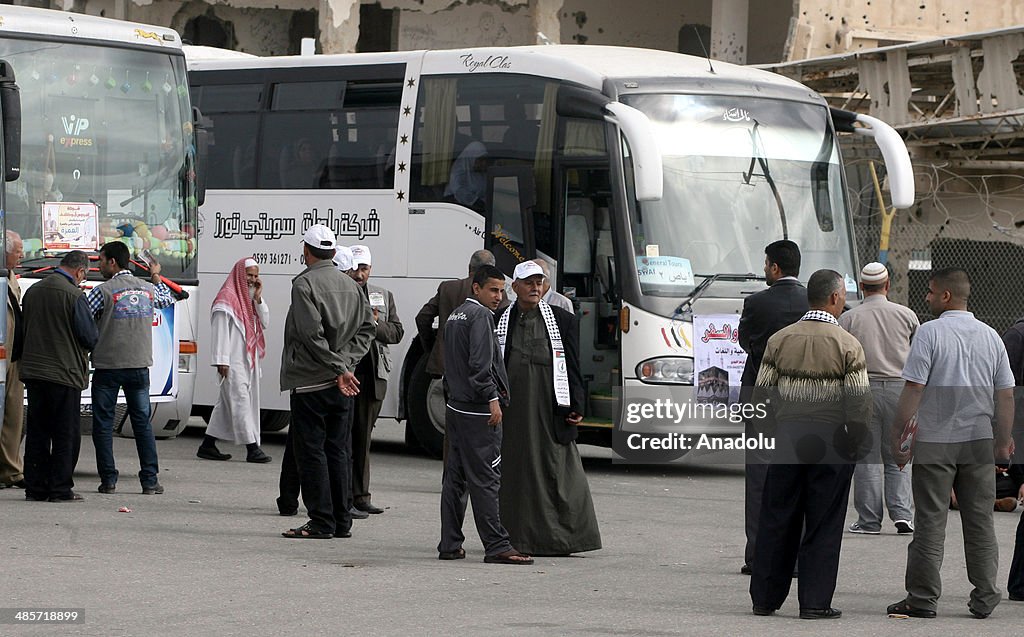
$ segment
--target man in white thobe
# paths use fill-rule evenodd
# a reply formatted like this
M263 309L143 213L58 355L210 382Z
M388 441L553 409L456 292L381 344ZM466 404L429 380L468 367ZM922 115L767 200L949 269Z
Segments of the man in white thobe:
M264 330L269 327L269 309L262 297L262 284L257 263L252 259L242 259L236 262L211 307L212 347L212 363L217 369L220 382L220 393L210 418L205 437L197 452L197 457L213 460L229 460L231 455L220 452L216 445L217 440L224 440L247 447L247 462L268 463L272 459L260 448L260 399L259 388L260 368L259 361L265 354Z

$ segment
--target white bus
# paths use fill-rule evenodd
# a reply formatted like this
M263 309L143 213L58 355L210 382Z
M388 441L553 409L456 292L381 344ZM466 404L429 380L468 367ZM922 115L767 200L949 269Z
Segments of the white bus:
M135 261L144 265L143 249L159 260L169 285L191 295L155 316L151 389L153 431L158 438L174 436L185 426L190 415L196 363L197 242L195 232L200 193L196 175L197 145L180 37L170 29L72 13L5 5L0 10L0 57L20 89L21 115L20 178L5 183L5 228L21 234L25 256L17 273L23 290L53 271L65 251L78 248L92 254L106 241L121 240L130 248ZM131 435L122 398L118 404L115 432ZM90 424L91 405L87 390L83 395L83 425ZM98 270L90 274L88 286L101 282Z
M440 448L444 407L439 381L428 377L413 318L443 280L465 276L470 253L484 246L492 250L506 274L520 261L540 254L555 265L556 288L576 300L580 325L581 361L590 399L581 441L608 444L615 424L611 397L622 388L670 385L694 394L694 314L738 314L744 295L759 289L766 243L791 238L803 249L803 276L825 266L846 274L854 292L857 266L836 131L837 125L875 136L885 156L895 205L907 207L913 198L909 159L900 137L883 123L850 113L834 118L824 100L798 83L767 72L667 52L595 46L542 46L504 48L190 61L193 100L214 125L207 199L200 211L201 287L216 290L237 258L250 255L260 262L275 327L269 331L261 390L266 427L286 425L288 400L278 389L279 355L291 278L301 270L299 238L316 221L332 226L342 244L368 244L373 254L372 282L392 290L407 337L391 349L394 365L381 419L406 419L408 436L435 454ZM217 395L212 369L203 362L196 394L197 409L209 409ZM737 425L723 419L687 424L717 433L736 432ZM482 149L488 157L471 175L454 178ZM200 349L209 337L206 320L200 322Z

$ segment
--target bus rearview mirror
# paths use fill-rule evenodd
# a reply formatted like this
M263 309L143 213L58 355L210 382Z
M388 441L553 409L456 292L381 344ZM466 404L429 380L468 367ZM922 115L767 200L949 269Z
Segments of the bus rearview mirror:
M636 197L638 201L657 201L663 198L663 168L661 152L657 142L653 126L647 116L639 110L618 102L610 102L604 106L608 114L604 118L617 126L629 143L631 161L633 162Z
M3 143L4 156L3 161L4 181L9 182L17 180L20 175L21 137L21 113L20 90L16 83L14 71L10 63L4 60L0 60L0 109L2 109Z
M897 131L884 122L868 115L832 108L830 110L836 130L840 132L851 132L873 138L883 157L887 173L892 204L895 208L904 209L913 205L916 196L912 164L905 144ZM856 123L862 124L856 127Z
M196 149L196 191L197 205L201 206L205 201L205 196L208 180L210 132L213 127L212 120L203 116L198 107L193 107L193 120Z

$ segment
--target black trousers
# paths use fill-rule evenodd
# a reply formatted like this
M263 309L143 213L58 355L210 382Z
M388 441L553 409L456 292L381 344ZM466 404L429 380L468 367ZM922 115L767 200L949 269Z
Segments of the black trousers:
M361 378L362 390L354 399L355 405L351 439L352 449L352 491L354 503L367 504L371 499L371 494L369 489L370 471L370 456L371 434L382 407L382 402L374 398L373 378Z
M476 414L455 411L450 406L446 410L446 432L449 446L445 466L441 496L441 539L438 545L438 552L452 552L462 547L465 538L462 530L468 499L472 502L474 521L487 556L493 556L512 549L507 531L500 522L499 501L502 428L488 426L489 406L480 405Z
M80 426L80 410L81 390L55 383L37 380L25 380L28 404L24 465L24 477L26 484L26 496L37 499L43 499L51 497L64 498L70 496L74 485L73 472L78 461L81 441Z
M1024 598L1024 515L1022 515L1019 520L1016 532L1014 550L1008 578L1007 589L1007 593L1017 598Z
M837 581L841 543L850 488L855 464L773 464L767 466L750 587L751 600L754 606L777 609L782 606L790 590L794 568L799 558L798 598L801 609L830 609Z
M745 452L746 459L745 474L745 508L744 513L746 542L744 552L744 564L753 565L756 549L756 542L765 478L768 464L771 458L771 452L767 450L753 449ZM749 422L745 426L745 435L750 438L755 438L760 431Z
M346 504L346 495L350 489L347 469L352 417L352 400L346 397L335 386L316 392L291 394L291 420L280 482L281 496L278 501L280 508L285 503L297 502L299 490L310 517L310 525L317 531L339 533L351 530L352 519Z

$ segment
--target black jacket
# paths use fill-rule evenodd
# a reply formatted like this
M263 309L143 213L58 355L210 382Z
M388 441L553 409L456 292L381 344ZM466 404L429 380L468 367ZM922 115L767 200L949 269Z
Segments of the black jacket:
M1024 462L1024 409L1024 318L1021 318L1002 335L1002 339L1007 352L1010 366L1015 382L1014 397L1015 409L1013 433L1017 449L1015 453L1015 462Z
M742 375L741 400L747 400L752 392L766 347L768 339L781 329L798 321L809 310L806 288L795 279L786 279L777 281L767 289L756 293L745 299L739 325L739 344L748 355Z
M578 426L566 424L565 419L571 411L585 416L586 395L580 368L578 326L576 316L563 309L551 306L558 327L566 357L570 396L570 404L568 408L558 406L557 401L552 399L555 427L554 436L562 444L567 444L576 440L578 433ZM509 320L506 344L510 343L519 312L517 303L513 303Z
M478 411L482 408L486 411L491 400L498 398L502 405L508 405L508 380L494 328L494 315L490 310L474 300L469 299L452 311L445 322L443 348L445 376L444 381L449 404L454 408Z

